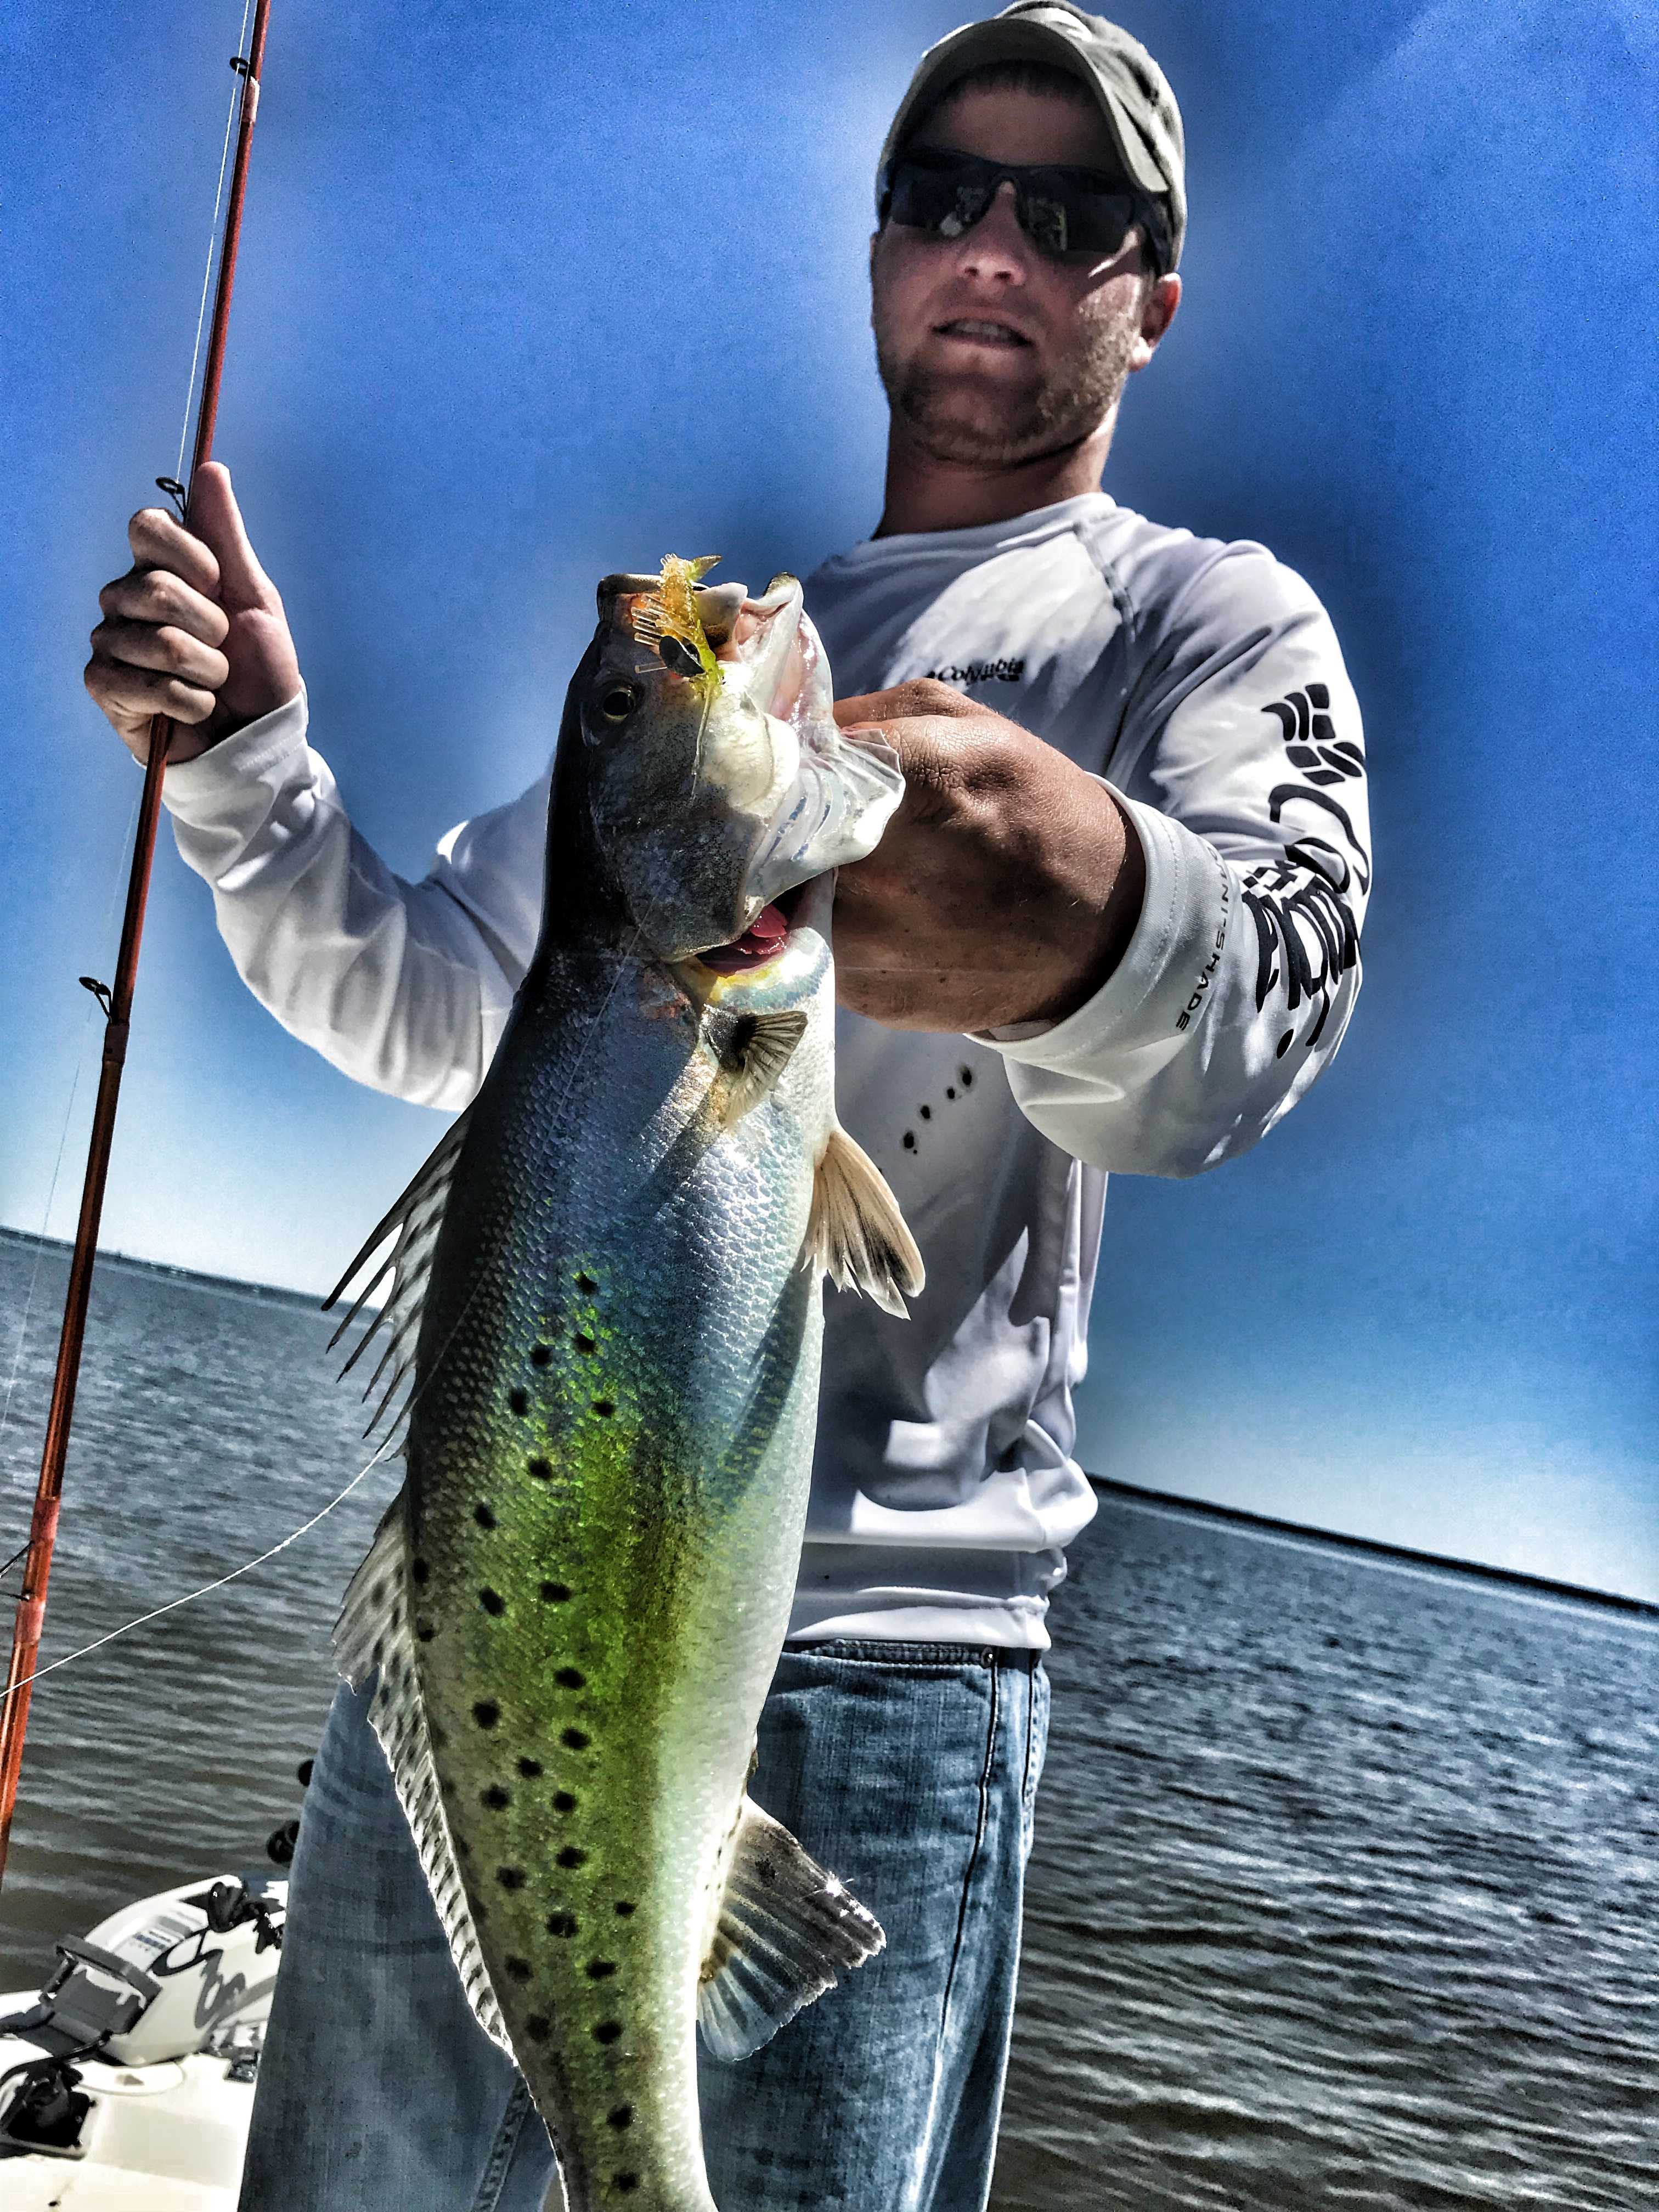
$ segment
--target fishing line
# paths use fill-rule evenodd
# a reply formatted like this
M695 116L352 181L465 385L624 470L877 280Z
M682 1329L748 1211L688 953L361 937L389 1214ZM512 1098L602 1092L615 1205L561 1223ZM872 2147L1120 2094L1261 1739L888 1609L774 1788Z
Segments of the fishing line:
M392 1440L389 1437L338 1494L304 1523L261 1554L197 1589L177 1597L27 1675L13 1686L15 1691L88 1656L129 1633L223 1587L264 1565L307 1534L347 1498L386 1457ZM0 1691L0 1705L12 1692Z
M210 237L181 433L173 481L182 481L185 452L215 254L228 155L241 92L240 83L234 83L228 114L219 176L210 231ZM238 43L238 58L242 55L253 0L246 0Z
M368 1462L335 1497L294 1531L257 1557L194 1590L177 1597L41 1668L14 1686L15 1691L91 1654L136 1630L216 1591L261 1566L313 1530L348 1497L392 1451L410 1414L435 1378L483 1283L481 1279L471 1289L426 1376L393 1421L393 1428ZM582 1061L622 981L641 933L637 927L573 1060L568 1079L553 1115L556 1122L568 1101ZM0 1692L0 1705L11 1692ZM380 1322L378 1315L368 1333Z

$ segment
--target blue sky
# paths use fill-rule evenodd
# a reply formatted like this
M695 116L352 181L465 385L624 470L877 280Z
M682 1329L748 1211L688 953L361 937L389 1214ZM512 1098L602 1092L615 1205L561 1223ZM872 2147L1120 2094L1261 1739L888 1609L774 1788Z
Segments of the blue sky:
M1158 520L1267 542L1330 606L1367 717L1378 873L1358 1014L1331 1073L1257 1153L1195 1183L1115 1185L1081 1419L1085 1461L1100 1472L1346 1530L1659 1596L1653 1024L1655 620L1656 24L1638 0L1407 6L1393 0L1149 0L1121 13L1166 65L1187 115L1192 216L1181 320L1127 403L1106 489ZM547 752L600 572L717 544L736 576L809 568L874 523L885 423L865 322L870 173L885 123L921 47L959 20L957 0L828 0L807 9L276 1L217 443L297 634L320 744L365 834L407 874L447 825L528 782ZM96 1060L96 1015L75 976L110 971L137 777L79 687L97 585L125 564L124 519L174 461L240 4L123 6L35 1L0 58L0 265L9 314L1 375L11 484L0 540L0 659L13 684L0 901L0 1221L38 1229L69 1114L53 1230L69 1232ZM434 1116L354 1088L278 1030L241 990L213 933L208 897L163 839L105 1224L108 1246L233 1274L321 1286L436 1136Z

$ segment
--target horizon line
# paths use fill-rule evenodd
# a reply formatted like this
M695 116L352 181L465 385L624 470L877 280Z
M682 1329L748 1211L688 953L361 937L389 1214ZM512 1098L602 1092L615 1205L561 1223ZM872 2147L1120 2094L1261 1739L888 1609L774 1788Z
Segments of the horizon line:
M1647 1620L1659 1621L1659 1601L1516 1569L1335 1530L1085 1471L1091 1486L1130 1504L1208 1517L1266 1536L1354 1552L1420 1571L1461 1574L1553 1600L1608 1608ZM244 1296L263 1302L280 1301L323 1313L319 1294L153 1260L100 1245L94 1257L221 1295ZM71 1254L73 1241L0 1223L0 1240Z

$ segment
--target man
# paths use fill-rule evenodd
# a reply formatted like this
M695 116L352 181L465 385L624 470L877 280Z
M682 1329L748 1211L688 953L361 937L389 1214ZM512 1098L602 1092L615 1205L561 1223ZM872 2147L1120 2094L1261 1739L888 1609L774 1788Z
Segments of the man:
M1128 514L1097 489L1127 376L1146 367L1177 310L1186 210L1181 119L1157 65L1127 34L1058 0L1022 0L925 56L883 149L871 268L878 360L892 412L885 501L875 536L820 568L806 592L843 690L842 724L879 724L905 766L908 795L877 854L841 875L836 908L841 1116L889 1176L924 1251L929 1286L905 1326L848 1297L830 1299L815 1488L789 1642L763 1719L756 1794L873 1909L890 1948L739 2067L705 2063L702 2097L712 2187L721 2212L839 2206L861 2212L970 2212L987 2200L1012 2011L1024 1869L1046 1725L1046 1603L1094 1501L1070 1450L1107 1170L1186 1176L1247 1148L1305 1091L1337 1047L1358 987L1357 936L1370 874L1358 715L1329 623L1310 591L1258 546L1206 542ZM448 835L424 884L398 883L352 832L306 732L298 661L218 470L195 487L190 532L153 509L131 525L135 569L106 590L88 685L136 752L157 708L180 721L165 787L182 852L214 887L220 925L246 981L285 1024L362 1081L447 1109L464 1105L483 1078L535 938L546 785ZM550 2166L521 2085L467 2015L362 1705L343 1691L320 1750L296 1856L290 1934L250 2148L247 2206L534 2207Z

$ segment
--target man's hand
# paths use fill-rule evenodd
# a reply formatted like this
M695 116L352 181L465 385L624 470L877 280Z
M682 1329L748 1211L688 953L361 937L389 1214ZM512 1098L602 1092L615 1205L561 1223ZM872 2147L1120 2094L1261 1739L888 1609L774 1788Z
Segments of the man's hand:
M842 1003L889 1027L964 1032L1036 1020L1057 1021L1078 1008L1112 973L1139 921L1145 878L1140 842L1109 792L1056 749L939 682L922 680L836 704L836 720L845 731L865 727L896 748L907 780L906 795L872 856L839 871L833 926L838 995Z
M196 757L223 737L295 697L301 686L298 662L279 596L252 554L224 466L204 463L192 482L187 529L162 508L145 508L128 526L135 566L99 593L104 620L91 632L92 656L84 672L85 687L139 761L147 760L151 717L165 713L176 725L167 758L173 763Z

